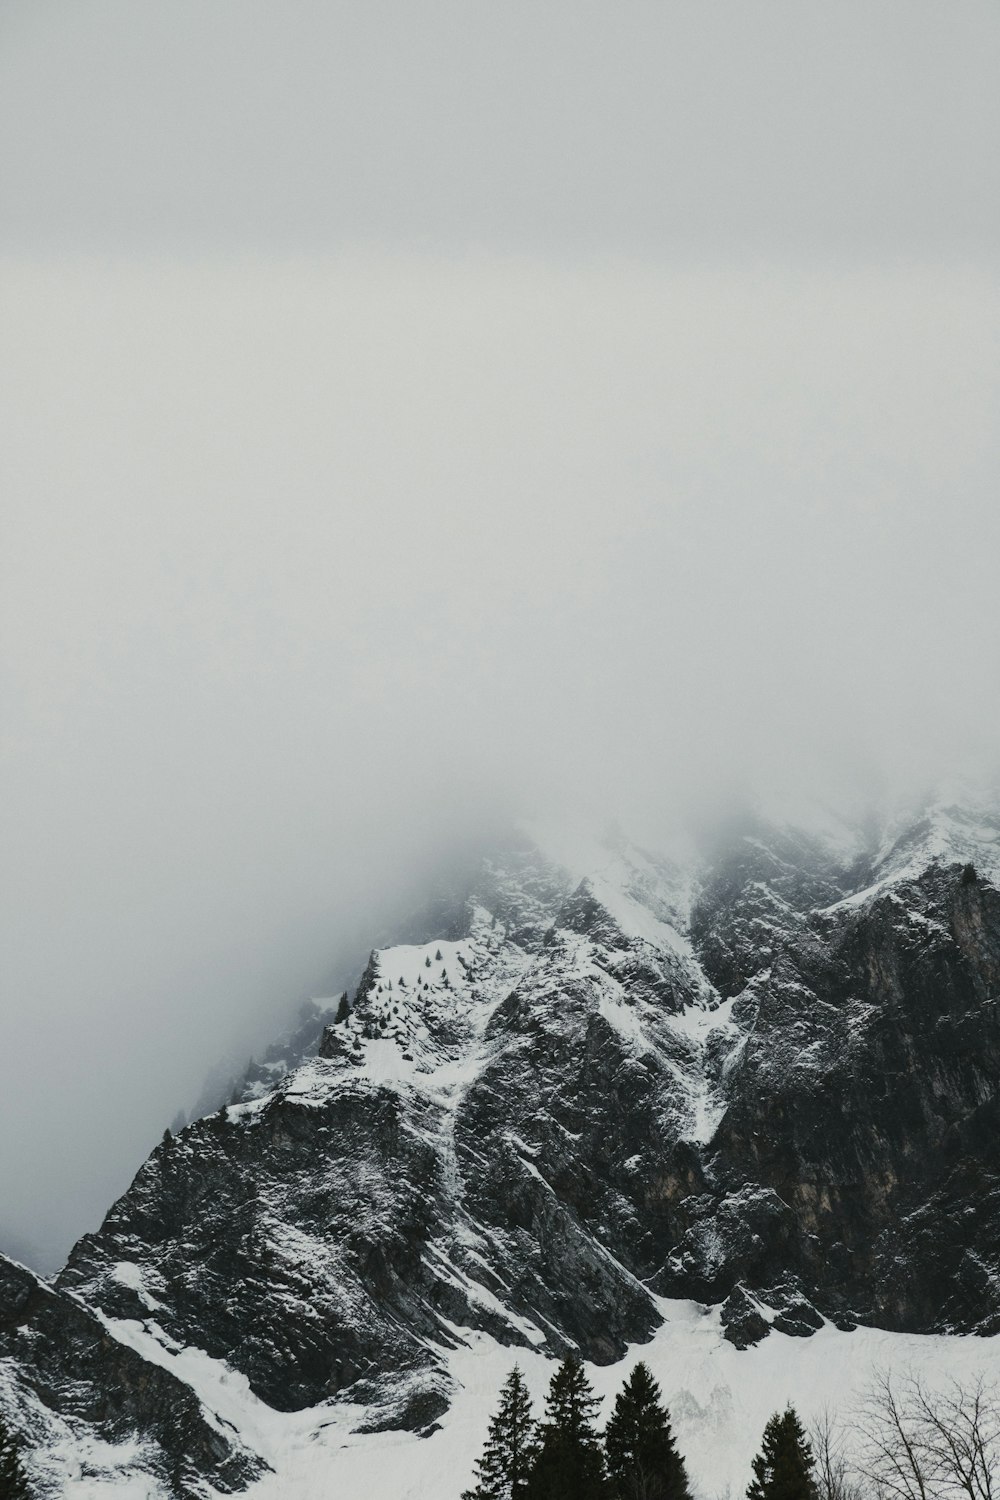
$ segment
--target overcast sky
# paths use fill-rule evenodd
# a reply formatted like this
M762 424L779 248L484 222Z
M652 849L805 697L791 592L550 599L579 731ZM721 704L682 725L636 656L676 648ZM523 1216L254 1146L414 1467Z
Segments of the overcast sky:
M502 806L536 808L568 795L647 827L706 804L739 779L830 796L865 777L911 782L996 745L1000 659L998 458L1000 13L992 3L654 3L356 4L6 0L0 11L0 357L4 938L0 1227L33 1238L50 1258L96 1221L178 1107L189 1105L219 1054L256 1045L425 881L427 871Z

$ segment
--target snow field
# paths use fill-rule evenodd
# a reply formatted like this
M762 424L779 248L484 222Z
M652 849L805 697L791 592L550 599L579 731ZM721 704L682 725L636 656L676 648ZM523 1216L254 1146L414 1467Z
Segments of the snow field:
M877 1371L921 1372L932 1386L951 1379L1000 1381L1000 1338L901 1335L863 1327L847 1334L828 1324L810 1338L797 1339L773 1331L759 1346L740 1352L724 1340L717 1310L663 1299L664 1323L648 1344L634 1346L621 1362L586 1369L602 1405L600 1422L608 1417L615 1395L637 1358L646 1361L661 1386L698 1500L739 1500L749 1480L751 1463L768 1417L791 1401L807 1424L826 1409L847 1415ZM483 1333L455 1330L463 1344L445 1358L454 1393L451 1406L429 1437L403 1432L364 1434L354 1430L366 1417L365 1409L348 1405L321 1406L290 1414L273 1411L254 1396L245 1377L196 1349L173 1348L153 1324L108 1322L109 1331L189 1382L222 1429L233 1428L274 1470L249 1487L246 1500L327 1500L332 1495L351 1500L457 1500L470 1482L502 1384L514 1362L521 1367L539 1416L556 1362L532 1349L504 1347ZM69 1500L157 1500L160 1492L149 1482L124 1474L119 1481L69 1481L65 1492Z

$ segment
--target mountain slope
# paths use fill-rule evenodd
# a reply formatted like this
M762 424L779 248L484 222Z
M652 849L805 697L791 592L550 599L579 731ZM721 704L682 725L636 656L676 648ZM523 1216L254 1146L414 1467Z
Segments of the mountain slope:
M651 856L619 839L586 851L582 880L524 838L486 858L457 899L436 908L433 938L373 952L346 1022L327 1026L318 1053L263 1093L196 1122L158 1147L99 1231L76 1246L55 1294L89 1309L121 1340L173 1369L199 1349L216 1396L229 1379L246 1379L244 1412L339 1413L353 1431L433 1431L461 1396L464 1350L507 1346L534 1360L576 1348L600 1366L655 1337L677 1300L717 1308L715 1330L733 1347L862 1323L907 1333L994 1332L1000 1328L1000 1156L996 1099L1000 1082L1000 895L996 883L1000 818L951 806L923 810L866 847L757 821L687 865Z
M13 1427L34 1447L37 1476L46 1489L60 1494L75 1479L105 1482L117 1489L135 1478L145 1494L150 1476L180 1493L195 1493L207 1479L219 1494L236 1492L264 1470L262 1461L202 1406L188 1384L120 1339L106 1319L70 1293L54 1289L19 1264L0 1257L0 1402L11 1415Z

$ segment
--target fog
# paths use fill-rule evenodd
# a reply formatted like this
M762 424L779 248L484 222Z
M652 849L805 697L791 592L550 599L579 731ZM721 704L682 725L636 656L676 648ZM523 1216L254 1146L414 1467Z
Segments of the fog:
M305 996L323 993L420 898L437 872L520 812L618 818L639 837L659 835L751 788L842 804L996 757L1000 671L998 464L998 12L984 5L884 5L580 5L34 4L7 3L0 18L0 472L2 479L3 1034L0 1049L0 1242L48 1267L100 1216L178 1109L190 1107L217 1058L263 1046Z
M5 0L0 21L6 59L0 66L5 219L20 242L88 243L101 248L255 244L295 251L356 240L605 251L609 246L659 255L668 247L693 246L701 253L808 250L828 258L866 248L910 257L916 249L994 253L1000 219L994 169L1000 150L996 87L1000 18L989 0L838 0L831 6L804 0L625 0L613 7L602 0L424 0L418 5L399 0L143 0Z

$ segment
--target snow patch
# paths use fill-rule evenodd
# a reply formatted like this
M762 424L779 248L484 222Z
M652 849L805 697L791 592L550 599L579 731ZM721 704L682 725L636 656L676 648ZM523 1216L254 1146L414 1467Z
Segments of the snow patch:
M669 951L690 962L696 962L689 939L669 924L657 918L649 909L604 875L596 874L586 877L586 886L625 936L647 942L658 949Z

